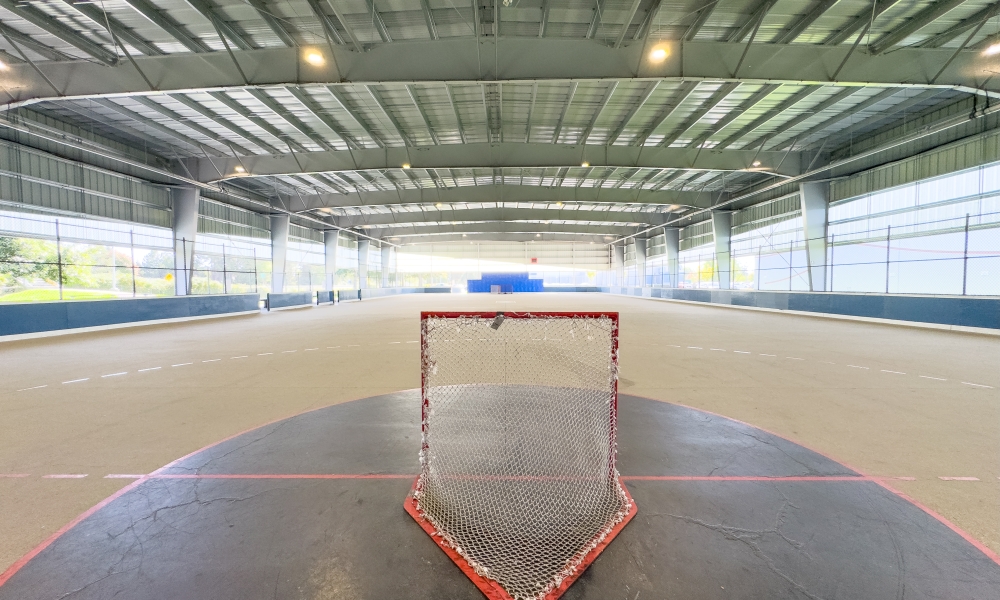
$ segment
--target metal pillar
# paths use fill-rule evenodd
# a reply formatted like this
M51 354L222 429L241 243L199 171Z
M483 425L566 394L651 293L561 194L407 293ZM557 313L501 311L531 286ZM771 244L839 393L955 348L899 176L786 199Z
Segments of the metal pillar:
M384 288L390 287L390 269L392 254L395 247L384 245L381 249L381 287Z
M174 261L175 295L189 295L191 291L191 276L194 264L195 244L198 222L198 209L200 197L200 192L197 188L183 187L171 188L172 204L172 228L174 240Z
M624 284L624 254L625 250L624 245L613 244L611 247L612 249L612 276L611 285L614 287L622 287Z
M811 291L826 291L826 270L827 248L829 183L823 182L808 182L799 184L800 191L801 209L805 242L809 287Z
M358 267L359 289L368 289L367 275L370 244L370 240L364 239L358 239Z
M634 240L636 268L637 284L638 287L645 287L646 273L647 239L635 238Z
M674 288L678 287L679 262L679 238L680 228L667 228L664 230L665 238L666 259L669 278L668 287Z
M272 277L271 288L271 293L282 293L284 288L284 280L286 263L287 247L289 228L289 215L275 215L270 217L271 234Z
M731 289L731 231L732 213L719 211L711 214L715 248L716 269L719 289Z
M340 230L324 231L325 261L325 290L334 290L337 267L337 263L338 247Z

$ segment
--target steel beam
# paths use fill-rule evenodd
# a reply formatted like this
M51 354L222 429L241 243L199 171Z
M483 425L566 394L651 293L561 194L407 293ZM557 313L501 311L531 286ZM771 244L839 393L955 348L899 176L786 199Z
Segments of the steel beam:
M329 116L324 111L305 91L304 89L297 86L289 86L284 88L317 119L325 125L338 136L350 147L357 148L365 147L358 140Z
M211 52L210 48L198 39L194 38L167 14L160 10L147 0L122 0L151 22L167 33L193 53Z
M306 152L306 148L270 123L256 115L253 111L243 105L223 92L211 92L210 96L246 119L272 136L300 152Z
M381 15L375 6L374 0L366 0L367 7L373 24L383 42L388 43L393 41L386 27Z
M716 122L707 130L699 135L687 145L690 148L698 148L705 142L722 130L748 110L750 110L780 88L780 85L768 84L761 87L761 89L734 109L727 112L727 114Z
M542 0L541 11L541 16L538 37L545 37L545 33L549 18L552 0ZM428 0L423 0L421 1L425 2Z
M861 102L857 105L851 108L850 111L838 114L796 135L795 140L783 142L780 147L789 147L791 143L806 140L813 135L829 127L846 119L850 119L855 114L862 111L879 102L883 101L900 91L891 87ZM809 116L815 116L819 111L811 111ZM769 143L767 147L773 147Z
M736 83L725 83L710 98L705 101L697 111L691 115L678 127L657 144L659 146L668 147L694 125L710 111L712 110L730 94L738 88L740 84Z
M740 128L713 147L713 150L721 150L727 148L734 143L750 134L764 124L789 110L797 104L820 89L819 87L805 87L750 123Z
M872 8L868 8L860 13L843 28L839 31L834 33L825 40L823 44L833 46L838 45L849 39L861 29L869 27L871 23L886 11L898 2L898 0L883 0L875 2Z
M281 151L268 142L248 132L244 129L224 117L215 113L206 107L194 100L182 94L175 94L167 96L183 104L190 109L213 121L238 136L254 144L268 152L277 153Z
M231 23L220 16L217 12L217 8L207 0L185 0L207 19L239 48L244 51L256 49L257 45L248 38L245 33L240 31Z
M168 136L208 154L218 156L223 154L219 150L192 138L172 128L150 119L109 99L99 99L95 102L135 122L135 129L140 130L145 127L155 130L164 135ZM217 136L211 135L212 140Z
M164 53L123 24L111 15L91 4L77 3L70 0L61 0L63 4L90 20L103 30L109 30L120 42L129 44L143 54L149 56L163 55Z
M643 107L649 98L657 88L659 84L658 80L648 84L646 88L642 93L640 97L622 120L620 124L608 137L607 145L613 145L620 136L636 113Z
M338 3L337 0L319 0L325 3L333 11L341 26L345 31L350 42L358 52L362 52L363 48L355 34L348 24L345 17L338 7Z
M597 225L553 222L545 223L502 221L462 222L429 225L406 224L364 227L359 227L365 234L382 238L388 238L405 235L431 235L441 233L575 233L597 235L629 235L642 226L630 226L622 224L601 224Z
M633 0L632 4L626 13L622 28L616 41L615 40L614 48L619 48L622 44L629 28L642 1L643 0Z
M331 94L341 107L355 122L378 146L383 147L387 145L380 135L375 133L362 116L352 108L348 100L336 86L326 86L326 90Z
M821 0L813 6L811 10L794 22L789 29L772 42L776 44L790 44L820 17L841 0Z
M727 41L730 43L740 43L750 34L773 6L777 0L759 0L753 8L749 17L737 26L736 30L732 32Z
M326 13L323 7L325 4L324 0L306 0L317 19L320 21L326 36L330 41L344 46L345 41L331 18Z
M248 89L247 92L269 110L286 123L304 136L308 138L325 150L333 150L334 148L329 142L315 132L299 119L289 110L278 102L264 91L259 89Z
M422 10L425 20L430 38L433 40L437 40L439 36L438 35L435 23L428 0L420 0Z
M14 14L90 56L107 65L112 66L118 64L118 56L99 44L74 31L49 15L31 5L21 3L16 0L0 0L0 7Z
M545 233L473 233L441 233L432 235L424 234L400 235L380 238L396 245L400 248L430 244L459 242L466 243L493 242L499 241L506 242L520 242L529 243L529 249L532 242L556 242L606 245L615 239L614 235L586 234L557 232Z
M922 41L917 46L923 48L939 48L965 32L978 26L984 19L988 19L993 16L1000 6L1000 1L987 6L945 30Z
M748 170L755 157L766 165L775 165L782 161L781 175L791 176L800 172L799 154L793 153L786 157L783 152L757 152L750 150L701 151L697 149L620 146L583 146L509 142L500 144L481 143L444 145L424 147L417 153L402 147L348 151L307 152L291 156L287 154L247 157L238 164L247 170L247 176L269 176L286 174L335 172L395 168L410 162L413 168L542 168L576 167L588 161L592 167L634 167L684 169L690 171L737 171ZM201 159L186 160L190 170L205 181L212 181L218 177L211 166L201 164ZM235 170L236 163L229 166Z
M586 144L589 137L618 86L618 81L614 81L609 84L607 89L599 104L599 105L593 117L591 118L587 127L579 139L579 143Z
M965 2L967 0L939 0L926 8L902 25L891 30L877 40L870 48L871 53L877 55L882 53L896 45L908 37Z
M402 125L390 111L386 105L378 90L370 86L365 86L365 89L378 107L383 116L391 123L397 134L406 146L415 146L412 140L406 132Z
M721 0L706 0L701 8L697 10L697 15L695 20L688 28L683 37L684 41L693 41L698 33L708 20Z
M75 59L42 43L27 35L0 22L0 35L8 37L15 43L51 61L71 61Z
M251 6L255 9L260 17L269 27L280 40L288 47L294 47L298 45L282 20L272 14L271 10L267 5L265 0L247 0Z
M816 105L803 112L797 116L781 124L772 132L753 138L744 144L744 148L757 148L759 144L763 140L769 140L779 136L792 129L807 120L821 113L830 107L856 93L859 88L844 88L839 92Z
M502 206L487 208L457 208L442 204L441 208L429 207L419 212L404 211L344 216L332 216L338 226L348 228L365 224L376 225L386 225L412 223L434 223L456 221L524 221L531 220L554 221L582 221L598 223L640 223L652 225L665 223L669 216L666 212L643 212L576 210L567 207L531 208L514 208Z

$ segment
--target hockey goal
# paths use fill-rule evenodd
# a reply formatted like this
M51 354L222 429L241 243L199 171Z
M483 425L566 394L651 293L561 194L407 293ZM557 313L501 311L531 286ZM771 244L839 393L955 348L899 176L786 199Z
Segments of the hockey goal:
M636 508L616 470L617 365L618 313L425 313L421 315L422 373L422 426L421 471L405 504L407 510L487 597L496 600L553 600L563 593L635 514Z

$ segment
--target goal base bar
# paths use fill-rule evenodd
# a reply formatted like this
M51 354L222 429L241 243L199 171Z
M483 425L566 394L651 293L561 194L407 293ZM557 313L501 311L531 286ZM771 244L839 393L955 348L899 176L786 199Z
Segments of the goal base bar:
M419 482L419 476L414 482L413 486L404 503L404 509L489 600L515 600L497 582L479 575L466 560L466 559L445 543L432 524L422 516L417 506L417 501L413 494ZM545 596L542 600L556 600L561 597L632 519L637 511L637 507L627 488L619 476L618 483L627 498L631 508L622 521L615 525L602 542L586 554L583 560L574 573L562 581L560 585Z

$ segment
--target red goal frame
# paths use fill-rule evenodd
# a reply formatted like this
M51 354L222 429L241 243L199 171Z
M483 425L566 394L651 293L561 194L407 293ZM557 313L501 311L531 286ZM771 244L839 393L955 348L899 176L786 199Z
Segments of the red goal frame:
M420 488L420 476L418 475L404 503L404 509L489 600L514 600L496 581L479 575L464 557L447 544L431 522L423 516L417 506L415 494ZM426 340L423 326L427 318L445 318L478 317L490 320L502 315L504 319L556 318L609 318L612 322L612 359L614 366L618 366L618 343L619 321L617 312L511 312L501 311L479 312L451 312L425 311L421 314L421 365L426 359ZM562 596L631 520L637 512L637 507L624 483L619 475L618 484L630 504L630 509L623 519L613 527L599 544L585 554L574 572L563 580L559 586L544 596L542 600L555 600ZM618 380L616 375L612 386L610 408L612 458L609 468L614 472L617 462L617 432ZM426 387L425 369L421 368L421 413L422 433L426 433L427 422L426 417L429 404ZM427 450L426 441L422 441L422 451Z

